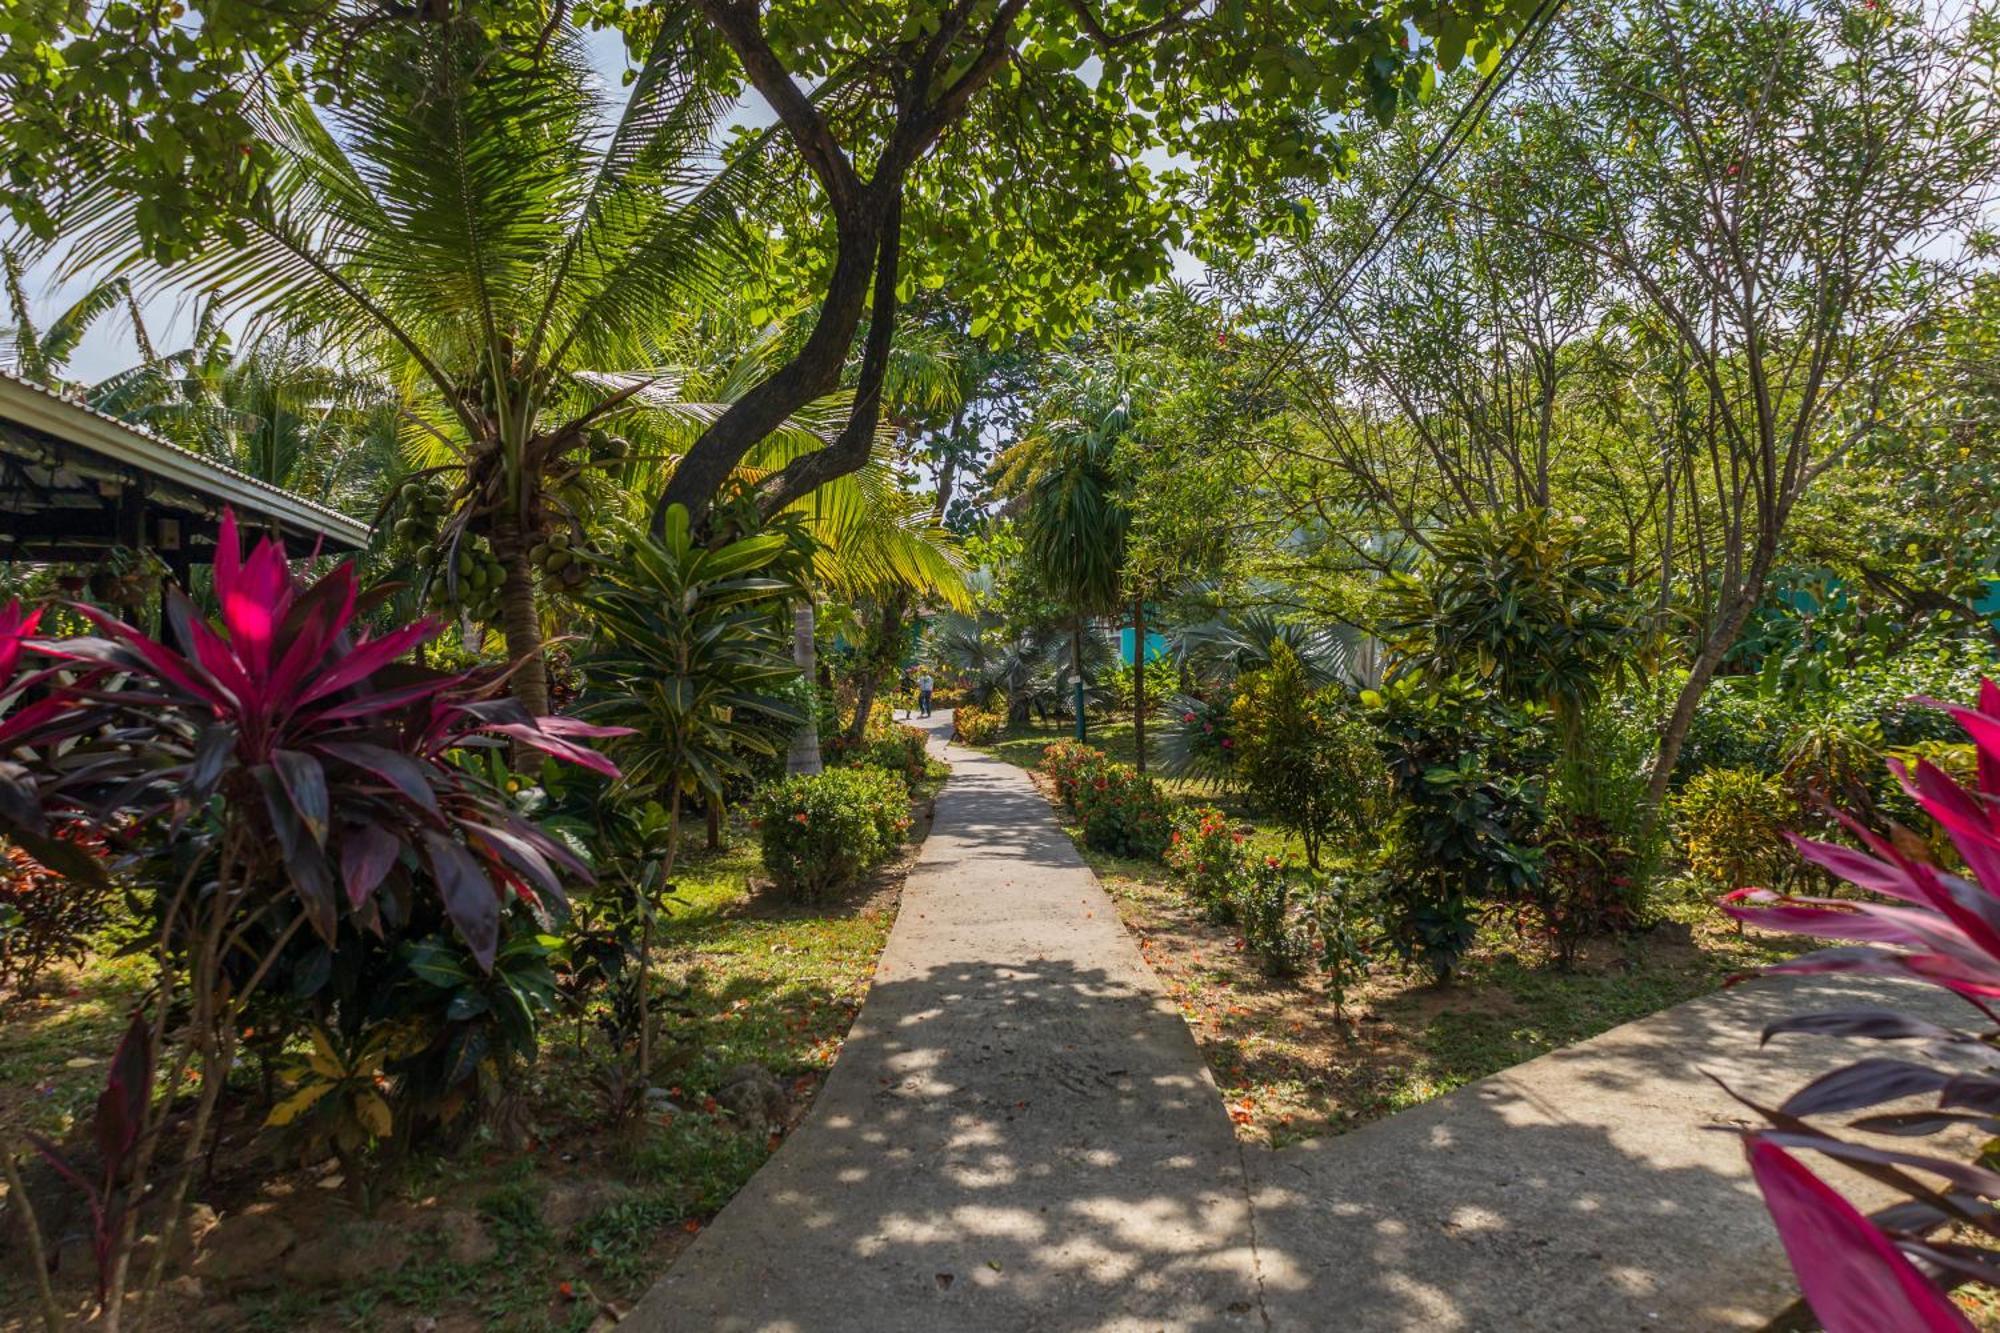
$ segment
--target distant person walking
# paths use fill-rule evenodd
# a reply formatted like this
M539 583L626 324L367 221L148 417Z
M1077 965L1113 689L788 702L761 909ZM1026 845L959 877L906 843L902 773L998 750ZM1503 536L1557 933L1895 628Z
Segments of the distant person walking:
M917 683L920 717L927 718L931 717L934 682L932 675L926 670L918 678Z

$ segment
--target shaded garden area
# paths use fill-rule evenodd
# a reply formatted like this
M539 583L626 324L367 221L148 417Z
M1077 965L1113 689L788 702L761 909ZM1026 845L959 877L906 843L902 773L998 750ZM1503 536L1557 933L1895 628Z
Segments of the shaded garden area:
M1950 1136L2000 1133L2000 686L2000 264L2000 29L1991 14L1895 0L1384 0L1354 8L1103 0L828 6L811 0L477 0L250 7L233 0L13 6L0 26L0 881L0 1310L24 1327L588 1327L618 1318L797 1126L862 1001L944 776L910 710L950 707L957 739L1034 769L1197 1033L1242 1136L1278 1142L1346 1129L1761 969L1929 983L1966 1000L1963 1029L1876 1008L1778 1019L1767 1038L1890 1044L1771 1106L1740 1096L1739 1146L1818 1318L1834 1331L1963 1326L1952 1290L2000 1287L2000 1175ZM988 826L993 885L1058 866L1099 901L1052 828L1040 866ZM1857 1170L1905 1202L1866 1218L1815 1172ZM968 964L1003 1013L1014 959ZM1054 1033L1089 967L1041 998Z

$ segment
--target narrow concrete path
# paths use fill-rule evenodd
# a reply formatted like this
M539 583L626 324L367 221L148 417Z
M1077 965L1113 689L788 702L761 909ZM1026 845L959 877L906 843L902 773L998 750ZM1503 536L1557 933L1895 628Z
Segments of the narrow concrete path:
M1263 1327L1241 1155L1200 1053L1093 877L1020 768L955 745L944 752L953 769L864 1007L808 1119L645 1298L626 1323L644 1330L1140 1330ZM949 714L933 718L935 748L949 735Z
M633 1329L887 1333L1237 1329L1396 1331L1758 1329L1793 1300L1790 1273L1729 1128L1747 1115L1703 1071L1770 1100L1855 1053L1848 1043L1795 1037L1758 1049L1760 1026L1782 1013L1888 1004L1956 1022L1956 1002L1908 982L1758 981L1633 1022L1349 1134L1273 1152L1239 1149L1198 1050L1097 884L1021 769L956 745L944 752L954 768L863 1010L809 1118L636 1308ZM1883 1201L1853 1177L1827 1173L1865 1203ZM942 747L950 718L938 715L932 744Z

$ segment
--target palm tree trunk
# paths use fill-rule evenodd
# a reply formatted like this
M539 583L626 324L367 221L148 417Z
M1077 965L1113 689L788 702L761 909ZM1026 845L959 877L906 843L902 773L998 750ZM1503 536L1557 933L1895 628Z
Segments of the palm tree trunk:
M495 533L495 547L504 571L500 594L501 619L510 663L522 664L511 678L512 694L532 716L543 716L549 712L548 678L532 569L525 546L516 535Z
M817 702L809 708L805 723L794 736L787 757L787 775L813 775L823 771L817 727ZM794 660L806 682L816 682L815 613L813 597L809 592L794 609Z
M1080 612L1076 617L1072 635L1072 660L1070 674L1075 683L1071 687L1072 706L1075 712L1074 727L1075 738L1080 742L1087 740L1087 725L1085 714L1082 678L1083 618Z
M1146 629L1142 596L1135 595L1133 603L1134 619L1134 734L1136 754L1136 771L1143 775L1146 771L1146 704L1145 685Z

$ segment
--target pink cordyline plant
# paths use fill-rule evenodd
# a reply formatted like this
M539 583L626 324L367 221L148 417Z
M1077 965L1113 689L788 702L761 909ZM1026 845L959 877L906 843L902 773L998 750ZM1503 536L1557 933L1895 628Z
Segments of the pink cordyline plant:
M1972 1329L1946 1292L1966 1280L2000 1285L2000 1173L1958 1158L1839 1137L1807 1121L1921 1096L1922 1108L1865 1114L1846 1126L1894 1140L1970 1130L1985 1139L2000 1134L2000 951L2000 686L1986 681L1976 707L1921 701L1949 710L1977 749L1976 780L1970 789L1927 760L1890 766L1905 790L1945 832L1963 864L1961 871L1934 864L1925 843L1901 830L1886 837L1842 815L1859 848L1792 836L1802 856L1865 893L1852 899L1778 894L1744 888L1724 898L1725 911L1748 924L1844 942L1762 970L1771 974L1851 974L1912 979L1950 991L1967 1003L1967 1024L1959 1029L1881 1007L1797 1015L1771 1024L1763 1034L1816 1033L1903 1044L1901 1056L1871 1056L1815 1079L1774 1108L1741 1099L1769 1123L1744 1135L1750 1163L1808 1304L1829 1333ZM1906 1198L1867 1217L1804 1166L1793 1150L1817 1151L1893 1188Z

